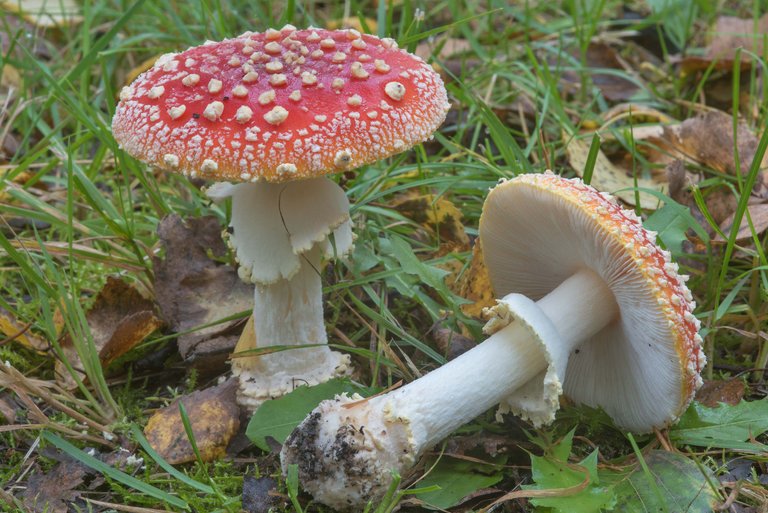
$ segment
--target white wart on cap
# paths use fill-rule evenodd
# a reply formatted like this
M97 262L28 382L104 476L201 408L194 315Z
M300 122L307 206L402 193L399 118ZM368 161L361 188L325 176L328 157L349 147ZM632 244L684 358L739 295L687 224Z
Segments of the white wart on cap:
M121 93L112 126L115 139L133 156L166 169L213 180L282 182L313 177L355 168L405 150L428 139L445 118L449 106L446 92L438 73L418 57L398 48L393 41L349 30L296 29L290 26L262 33L245 33L235 38L194 47L180 53L165 55Z

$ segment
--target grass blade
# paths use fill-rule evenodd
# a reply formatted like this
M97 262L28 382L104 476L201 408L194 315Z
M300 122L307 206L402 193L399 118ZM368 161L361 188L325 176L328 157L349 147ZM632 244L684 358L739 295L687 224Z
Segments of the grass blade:
M43 439L50 443L78 461L110 478L138 491L146 494L168 504L184 510L189 510L189 505L181 499L131 476L103 462L79 449L55 434L43 430L41 435Z
M202 492L210 494L214 493L213 488L196 480L191 478L174 467L153 449L146 438L138 427L135 424L131 426L131 432L134 438L141 446L148 456L164 470L177 479L185 484Z

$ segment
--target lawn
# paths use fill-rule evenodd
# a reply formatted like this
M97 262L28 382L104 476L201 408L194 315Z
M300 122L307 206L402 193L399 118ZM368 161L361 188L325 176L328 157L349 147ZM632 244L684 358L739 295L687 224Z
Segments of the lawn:
M637 434L617 426L607 413L562 396L554 422L537 425L488 410L427 450L361 511L542 512L768 512L768 384L766 229L768 225L768 81L768 4L761 2L575 0L563 2L414 2L410 0L326 2L217 1L1 1L0 139L0 510L12 512L122 511L331 512L301 488L302 472L294 465L281 470L280 448L295 426L322 400L343 392L372 396L395 390L446 364L487 338L482 329L496 298L478 243L484 202L498 181L547 170L589 183L635 213L688 278L707 361L695 399L675 423ZM298 27L346 28L392 40L432 65L445 83L450 110L432 138L406 151L328 176L349 199L354 249L311 268L322 281L324 319L330 348L349 356L349 373L311 388L296 380L287 395L261 403L254 414L237 405L232 365L291 353L290 344L252 349L253 287L239 280L230 221L235 217L231 200L212 201L207 179L169 172L130 156L113 137L112 122L122 91L166 53L288 24Z

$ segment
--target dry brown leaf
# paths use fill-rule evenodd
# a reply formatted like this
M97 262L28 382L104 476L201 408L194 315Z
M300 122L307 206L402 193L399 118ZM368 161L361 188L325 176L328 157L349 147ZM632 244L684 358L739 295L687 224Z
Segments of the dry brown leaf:
M47 28L68 26L82 22L83 18L80 14L80 7L75 0L1 0L0 7L7 11L17 13L23 17L24 19L38 27Z
M252 314L248 319L234 349L233 353L237 353L255 349L257 348L253 316ZM250 360L255 366L255 362L259 360L259 356L236 356L243 365L247 365Z
M109 277L90 310L86 313L86 319L103 367L108 366L112 361L126 353L163 325L162 321L155 316L155 306L153 302L145 298L134 288L125 282L115 277ZM70 337L66 335L60 343L65 357L71 366L76 370L82 369L78 355ZM56 361L56 379L66 389L74 389L77 384L61 361Z
M768 229L768 204L764 203L753 204L748 205L747 209L752 222L752 226L755 234L760 235ZM752 238L753 232L746 214L746 212L741 221L736 237L736 241L744 241ZM720 228L727 237L730 234L735 216L735 212L729 216L720 224ZM719 233L713 238L713 242L725 243L725 239Z
M605 98L611 101L625 101L636 95L641 90L636 83L625 78L616 73L626 71L615 49L607 43L601 42L591 42L587 50L586 59L586 65L589 69L589 78L592 84L600 90ZM582 75L575 71L567 70L562 73L559 84L567 94L575 94L582 86ZM547 59L552 65L557 65L558 52L548 54ZM612 70L612 72L601 72L600 70ZM579 58L578 54L573 56Z
M480 241L478 238L475 243L473 250L472 259L469 267L466 272L462 275L458 285L458 295L472 302L461 306L461 309L464 314L471 317L480 318L483 309L492 306L496 303L495 299L495 295L492 288L489 275L484 263Z
M0 335L4 338L14 339L13 340L38 351L45 351L49 349L49 345L47 341L31 332L28 326L24 326L18 322L16 318L8 311L0 307Z
M365 23L370 30L365 30L361 22L359 17L354 16L341 19L331 20L327 21L326 26L327 30L348 29L354 29L362 33L376 34L378 29L378 25L375 19L364 17Z
M41 469L37 472L33 472L30 476L26 488L22 494L22 500L24 504L30 511L38 513L67 513L69 509L68 503L73 501L80 497L80 493L74 490L82 484L88 472L85 466L73 460L67 460L59 463L47 472L43 473Z
M222 366L237 341L242 323L239 319L222 323L220 320L253 308L253 288L241 281L232 267L218 263L212 258L222 258L228 253L221 236L222 229L216 217L191 218L183 222L179 216L174 215L163 218L157 230L165 249L165 258L154 259L155 277L155 294L163 317L174 330L182 333L178 339L179 352L185 360L199 362L201 366L211 369ZM204 329L199 326L212 324Z
M237 432L240 424L240 413L235 398L237 386L237 380L233 378L220 385L181 397L168 406L156 412L149 420L144 431L147 439L155 450L171 464L185 463L195 460L195 455L183 425L178 404L179 399L184 406L190 421L195 440L203 461L211 461L224 456L228 443Z
M475 341L466 336L456 332L451 329L437 325L432 329L432 337L438 349L449 361L454 359L477 345Z
M704 56L687 56L680 63L682 71L685 74L707 69L711 66L720 71L732 71L737 48L743 48L740 59L740 68L744 70L750 67L753 59L749 52L759 56L764 55L763 45L764 35L768 33L768 13L757 21L728 16L722 16L718 18L711 32L712 37Z
M664 143L672 150L676 151L683 157L724 173L736 174L736 167L734 156L733 116L720 111L712 110L686 120L679 124L665 127ZM754 158L759 140L744 121L738 121L736 134L740 163L740 169L743 174L747 172ZM762 168L768 167L768 152L761 163Z
M471 68L479 64L479 60L474 54L470 43L464 39L443 36L432 39L428 39L418 44L414 53L426 61L432 61L432 67L442 75L444 79L449 80L454 76L459 76L462 72L462 68L466 69ZM445 69L450 73L444 73Z
M442 196L436 196L432 194L419 194L415 192L408 192L395 200L392 206L398 211L418 223L426 227L439 235L441 243L441 253L453 251L463 251L469 248L469 239L461 222L462 213L451 201Z
M418 44L414 53L426 61L434 57L440 61L446 61L459 54L463 54L472 50L471 44L465 39L444 36L432 39L428 39Z
M635 205L634 178L622 169L612 163L600 149L598 153L591 181L591 185L598 189L615 195L629 205ZM586 140L575 137L570 137L564 134L566 145L566 153L570 165L578 175L582 177L586 165L590 144ZM642 177L637 177L637 187L663 192L668 184L664 182ZM652 195L640 192L640 206L644 209L656 209L659 205L659 199Z
M768 32L768 13L755 22L752 18L746 19L729 16L720 16L716 22L713 33L713 37L707 49L706 56L709 60L722 59L733 59L738 48L750 52L759 56L764 55L764 37ZM746 60L752 59L747 53L742 53L742 58Z
M703 385L696 393L696 400L706 406L713 408L718 407L720 403L725 403L731 405L737 405L743 397L745 392L745 384L741 379L737 378L726 380L705 380Z
M717 110L711 110L679 123L641 126L632 128L632 135L639 151L643 153L646 160L668 170L673 169L675 161L688 162L708 167L722 173L735 174L736 170L734 155L733 120L730 115ZM704 191L709 212L718 223L724 223L733 214L737 201L729 189L722 187ZM743 121L737 124L737 138L741 172L746 175L756 153L758 138ZM668 187L669 195L679 203L688 205L704 227L708 224L687 190L688 183L695 183L698 179L681 167L677 185L670 183ZM758 198L768 197L768 180L762 172L752 192ZM754 212L757 224L762 224L762 213L757 206ZM765 155L761 167L768 167L768 155ZM614 113L618 120L622 113Z
M13 424L16 420L17 413L22 410L17 405L10 393L4 393L0 395L0 425L5 424Z

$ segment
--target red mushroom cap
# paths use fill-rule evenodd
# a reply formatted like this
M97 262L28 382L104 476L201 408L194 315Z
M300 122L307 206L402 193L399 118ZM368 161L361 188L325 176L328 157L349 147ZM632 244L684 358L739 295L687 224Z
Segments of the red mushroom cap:
M314 177L353 168L405 150L429 138L444 119L448 108L447 94L438 73L418 57L398 49L395 41L362 34L354 30L298 30L288 25L281 30L245 34L220 42L209 42L180 53L162 55L152 68L122 90L112 126L115 138L128 153L157 166L189 175L218 180L279 182Z

